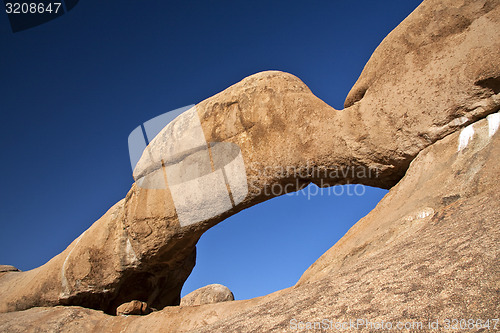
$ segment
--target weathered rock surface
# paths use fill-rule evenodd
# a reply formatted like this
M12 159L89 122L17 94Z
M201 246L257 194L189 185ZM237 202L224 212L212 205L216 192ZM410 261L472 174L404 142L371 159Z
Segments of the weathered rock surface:
M146 302L142 302L137 300L133 300L133 301L125 303L119 306L116 311L116 315L120 316L121 315L146 315L152 312L152 310L148 305Z
M211 284L193 291L182 298L180 302L180 306L190 306L216 303L230 301L234 301L234 296L230 289L223 285L219 284Z
M0 265L0 273L7 272L9 272L20 271L20 270L13 266L9 265Z
M499 198L496 188L499 177L498 162L498 114L486 117L500 110L500 3L496 1L426 0L382 42L372 56L346 100L346 110L336 111L315 97L300 80L288 73L264 72L249 77L197 105L198 116L207 142L230 142L240 147L246 168L249 191L245 199L231 210L198 223L182 227L178 221L170 192L166 190L141 188L135 184L127 195L62 253L43 266L29 272L9 272L0 277L0 312L17 311L0 315L0 330L15 331L61 328L68 331L77 329L145 331L152 329L218 331L265 331L290 329L290 320L313 321L325 318L336 321L360 318L397 321L460 318L488 319L497 317L500 303L498 291ZM306 271L296 286L258 299L188 307L170 307L143 317L112 318L97 311L73 307L23 309L61 304L85 306L114 313L119 304L138 299L158 308L179 304L180 289L195 264L195 245L202 233L215 224L245 208L310 183L326 186L351 182L393 189L370 214L360 221L331 249ZM372 174L344 173L341 177L336 170L377 170ZM158 139L151 145L160 147L165 143ZM294 173L270 172L290 168ZM285 190L278 193L269 190L277 187Z
M87 331L102 330L113 332L141 332L163 330L171 332L208 332L231 331L251 332L292 331L300 323L328 320L333 323L366 318L374 322L411 322L427 324L431 320L452 318L497 319L500 308L498 259L500 255L500 195L496 187L500 174L498 159L500 152L500 134L495 132L499 125L500 117L498 113L473 124L474 133L466 145L461 145L466 130L452 134L423 150L411 164L405 177L393 187L372 212L362 219L334 246L306 271L296 286L259 298L190 307L168 307L144 317L111 317L98 311L75 307L35 308L23 311L0 314L0 331L19 332L49 331L55 327L64 328L64 331L76 331L81 328ZM359 332L374 331L361 326Z
M19 272L20 270L13 266L9 265L0 265L0 276L1 276L8 272Z

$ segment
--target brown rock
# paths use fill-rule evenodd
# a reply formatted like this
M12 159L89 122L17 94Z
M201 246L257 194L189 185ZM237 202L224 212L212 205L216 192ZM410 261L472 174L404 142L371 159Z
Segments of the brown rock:
M116 311L116 315L146 315L152 312L152 309L150 309L147 303L136 300L133 300L133 301L126 303L123 304L118 307Z
M368 319L372 322L412 323L428 325L429 321L439 319L442 325L445 318L496 318L500 309L500 297L496 291L498 287L498 259L500 255L500 196L496 185L500 177L500 166L497 160L500 153L500 133L491 135L489 128L500 120L500 113L473 124L474 134L466 146L458 150L466 130L452 134L423 150L412 162L405 176L381 201L374 210L354 225L345 236L310 267L293 288L263 297L258 304L234 304L231 312L225 312L214 304L202 312L207 317L212 310L219 316L210 326L199 322L194 332L223 331L267 332L276 331L294 332L299 322L313 322L325 319L334 324L359 319ZM376 330L360 326L359 332L372 332ZM414 331L429 331L424 325L422 330L415 327ZM171 319L177 317L164 313ZM184 316L179 322L187 322Z
M234 296L232 292L227 287L220 284L211 284L193 291L182 298L180 304L182 306L190 306L216 303L230 301L234 301Z
M497 306L495 271L491 264L497 256L497 194L491 192L499 175L492 161L499 146L494 135L491 143L481 134L484 147L471 156L467 147L456 153L459 130L499 110L500 46L500 7L498 1L476 1L426 0L384 40L374 53L346 101L347 108L341 111L334 110L312 94L298 78L282 72L263 72L249 77L197 105L196 109L207 142L233 143L241 149L249 192L241 202L228 211L187 226L180 225L170 190L141 188L136 182L129 193L62 253L41 267L27 272L8 272L0 277L0 312L22 310L37 306L80 305L114 313L119 304L135 299L143 299L156 308L179 304L181 287L195 264L195 243L207 229L241 210L281 194L298 189L312 182L322 187L349 182L391 188L408 174L373 211L304 274L297 287L255 301L210 305L189 324L191 328L214 323L212 328L241 328L244 314L264 331L286 327L293 314L306 318L323 314L341 320L361 313L369 318L422 318L436 312L442 317L461 314L473 318L492 316ZM167 309L162 311L175 324L183 323L189 310ZM167 143L163 132L151 144L151 149L160 151ZM154 166L143 160L140 178L153 174ZM8 321L23 317L23 313L3 315L8 329ZM404 301L412 303L406 310L393 304ZM448 184L445 194L433 178ZM135 320L128 330L145 328ZM457 287L471 292L456 296ZM462 143L471 136L469 130L464 133ZM364 170L363 174L337 171ZM63 319L67 310L57 309ZM284 169L296 171L291 173L276 172ZM475 282L485 279L484 288ZM435 263L426 262L423 253ZM181 127L178 121L169 128ZM421 303L413 292L419 291ZM235 317L236 308L243 313Z
M9 265L0 265L0 273L7 272L19 272L20 270L13 266Z
M23 311L0 314L0 331L16 332L47 331L95 331L140 332L160 331L177 332L270 332L274 331L295 332L299 323L326 321L327 325L368 318L371 322L411 323L410 325L428 325L429 320L439 319L442 326L444 318L497 318L499 309L498 280L500 198L496 185L500 176L500 166L497 161L500 153L500 133L491 134L500 117L498 113L473 124L474 134L466 146L460 145L467 130L455 133L424 149L411 164L406 175L381 201L374 210L352 227L346 235L305 272L296 286L259 298L190 307L167 307L146 317L112 317L98 311L75 307L35 308ZM362 325L357 331L364 332L375 331ZM415 326L414 331L427 331L424 326L420 330Z

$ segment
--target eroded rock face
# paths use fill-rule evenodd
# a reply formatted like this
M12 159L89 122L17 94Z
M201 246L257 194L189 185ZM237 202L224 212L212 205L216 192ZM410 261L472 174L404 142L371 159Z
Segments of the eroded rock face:
M234 296L232 292L227 287L220 284L211 284L193 291L182 298L180 304L182 306L191 306L216 303L230 301L234 301Z
M0 276L1 276L8 272L19 272L20 270L13 266L9 265L0 265Z
M9 265L0 265L0 273L9 272L16 272L20 271L20 270L13 266Z
M437 143L457 135L461 129L499 110L500 46L500 7L498 1L477 1L460 3L446 0L427 0L384 40L374 53L347 99L345 110L334 110L319 99L294 75L274 71L255 74L195 106L206 141L230 143L239 146L245 166L248 192L245 198L231 209L202 221L184 226L180 225L170 190L142 188L135 183L125 198L115 205L62 253L43 266L27 272L9 272L0 277L0 312L22 310L37 306L80 305L113 313L120 304L139 298L156 308L179 304L181 287L195 265L195 244L204 231L238 211L281 194L299 189L312 182L322 187L350 182L391 189L407 171L411 178L409 166L416 156L436 148ZM385 249L387 244L379 241L366 244L353 230L335 246L342 254L326 261L320 259L304 276L296 289L313 294L314 287L306 287L311 272L325 277L344 262ZM442 207L430 202L410 212L402 208L408 221L419 221L419 216L433 217ZM381 215L380 232L398 235L401 221ZM282 315L282 321L299 308L277 301L268 305ZM449 192L441 199L447 203L463 199L465 194ZM468 129L460 139L463 145L474 137ZM151 145L160 149L165 143L160 135ZM385 200L371 214L395 204ZM469 210L474 200L485 200L479 195L463 203ZM429 180L439 172L427 167ZM346 291L338 289L324 303ZM487 178L483 178L484 191L492 185ZM290 291L297 299L306 299L304 294ZM460 161L457 168L467 169L467 161ZM352 229L363 234L362 223ZM469 178L463 188L474 188ZM489 210L483 213L487 219L494 218ZM448 213L455 216L460 209L455 208ZM456 151L450 144L443 151ZM450 165L442 162L443 171ZM257 317L264 315L248 310ZM425 180L412 180L423 185Z
M429 321L440 320L441 329L446 318L497 318L500 308L498 286L500 247L500 196L496 185L500 177L498 158L500 151L500 135L498 129L500 114L496 113L471 125L474 133L464 146L464 136L472 131L465 129L440 140L422 151L412 162L405 176L380 202L375 209L353 226L348 233L309 268L294 287L251 302L233 305L232 312L215 304L198 315L208 317L211 310L218 315L208 326L201 321L185 330L190 332L233 331L258 332L296 332L299 322L307 323L328 320L328 325L359 319L367 319L373 322L410 323L428 325ZM165 313L165 317L178 318L183 324L188 322L181 314ZM374 332L368 327L359 327L359 332ZM414 331L431 331L424 325L420 330L414 325ZM334 327L325 331L336 331Z

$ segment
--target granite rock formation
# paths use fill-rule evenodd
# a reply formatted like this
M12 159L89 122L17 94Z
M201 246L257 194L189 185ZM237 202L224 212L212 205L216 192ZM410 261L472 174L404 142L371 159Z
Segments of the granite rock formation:
M20 270L13 266L9 265L0 265L0 276L8 272L20 272Z
M496 188L499 177L497 158L500 149L497 131L500 119L500 2L485 0L470 1L426 0L389 35L375 51L346 99L345 110L334 110L319 99L294 75L274 71L255 74L195 106L207 142L227 142L239 146L245 164L249 191L246 197L230 210L197 223L180 226L169 190L143 189L135 183L125 198L115 205L62 253L43 266L29 272L9 272L0 277L0 313L0 330L19 331L62 327L66 330L144 331L161 328L171 331L250 331L293 330L293 325L327 319L336 322L359 318L375 321L427 321L431 318L493 319L499 314L498 262L500 233L498 226L499 200ZM322 187L350 182L392 189L373 211L355 225L348 233L305 272L296 286L256 299L178 308L180 289L195 264L195 244L204 231L241 210L278 195L304 187L311 182ZM139 299L161 310L144 317L111 317L97 310L113 313L121 303ZM165 143L160 135L150 145L160 150ZM294 173L266 172L290 167ZM337 170L362 170L366 172L341 173ZM49 307L56 305L74 305L79 307ZM152 171L145 162L145 173Z
M78 307L40 307L27 310L0 314L0 331L21 332L49 331L60 327L67 331L145 332L165 330L169 332L207 332L230 331L254 332L291 331L320 322L329 325L363 319L371 322L414 323L414 331L420 331L417 325L425 325L436 320L444 327L446 318L472 318L484 320L497 318L500 309L498 277L500 272L498 266L500 234L498 223L500 216L500 195L496 189L500 171L497 157L500 152L500 136L497 132L500 121L500 113L495 113L425 148L411 163L407 173L399 183L391 189L372 212L358 222L346 235L307 270L295 286L259 298L189 307L170 306L146 316L113 317L99 311ZM357 331L370 332L374 330L361 324ZM429 331L426 327L422 326L422 331Z

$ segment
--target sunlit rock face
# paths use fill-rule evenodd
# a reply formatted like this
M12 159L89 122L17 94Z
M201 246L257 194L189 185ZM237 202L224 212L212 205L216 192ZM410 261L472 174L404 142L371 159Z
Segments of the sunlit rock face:
M334 110L312 94L305 84L291 74L274 71L255 74L192 107L159 132L140 159L134 172L136 181L127 195L65 250L42 267L26 272L2 272L0 278L0 312L11 312L0 316L0 330L15 331L32 324L43 310L50 319L37 324L49 330L57 323L69 329L78 322L91 329L111 327L134 331L149 329L224 331L229 330L255 331L290 330L290 321L346 320L360 317L399 321L435 318L494 318L498 313L498 216L498 136L500 100L500 6L498 1L466 1L426 0L383 41L373 54L347 98L344 110ZM258 299L190 307L169 307L140 319L110 318L99 312L77 308L32 309L25 312L12 312L41 306L76 305L116 313L117 306L136 299L159 309L180 303L180 290L195 264L195 245L201 235L212 226L243 209L282 194L302 188L312 182L322 187L350 182L392 189L387 197L305 272L296 286Z

